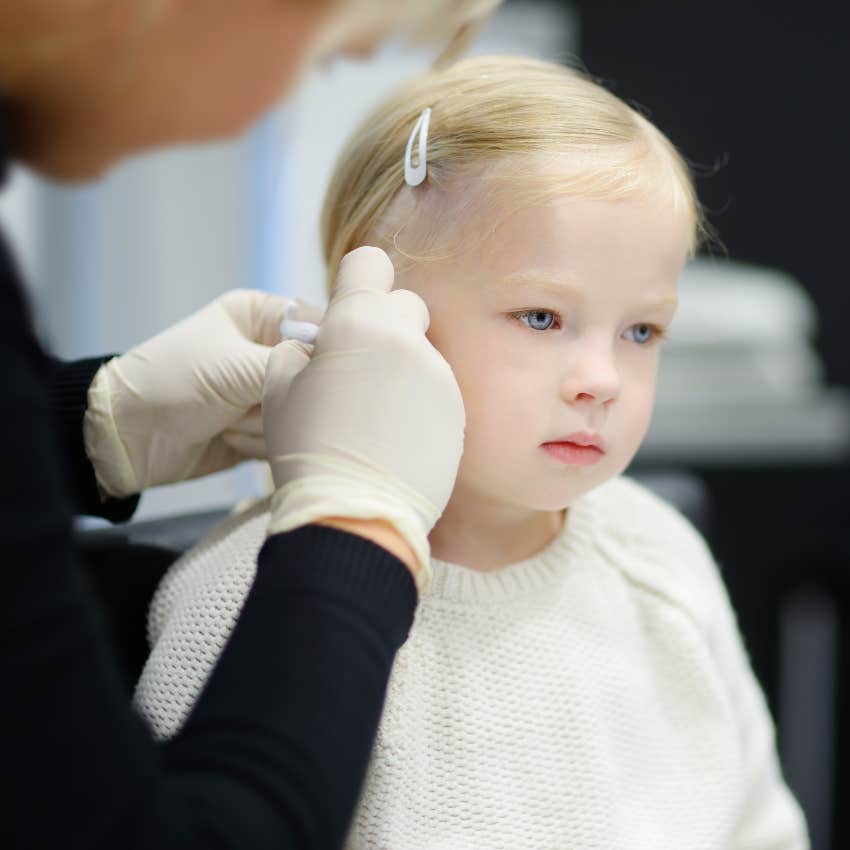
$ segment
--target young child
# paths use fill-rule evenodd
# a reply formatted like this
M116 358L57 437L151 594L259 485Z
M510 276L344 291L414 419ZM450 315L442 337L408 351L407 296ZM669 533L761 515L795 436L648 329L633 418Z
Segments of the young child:
M779 850L809 846L803 818L779 771L771 719L750 667L718 570L701 536L674 509L622 475L649 425L661 341L675 311L677 278L703 232L699 208L687 168L668 140L641 115L575 70L530 59L491 57L468 60L410 83L373 113L345 147L328 193L322 225L330 280L345 252L367 243L385 248L396 266L396 287L419 292L430 310L429 338L449 363L462 390L467 420L464 453L452 498L430 537L433 579L423 591L414 627L396 662L366 785L348 840L349 848L577 848ZM183 721L222 647L251 581L268 514L262 503L224 523L173 567L153 601L150 623L153 650L136 692L139 708L160 736L171 736Z

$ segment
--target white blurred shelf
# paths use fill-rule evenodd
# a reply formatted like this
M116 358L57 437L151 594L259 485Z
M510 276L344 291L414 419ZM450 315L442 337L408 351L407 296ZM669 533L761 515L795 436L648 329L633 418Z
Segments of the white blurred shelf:
M829 388L798 402L711 404L658 404L648 434L637 456L639 462L673 462L677 463L787 465L818 463L824 464L846 462L850 457L850 390L843 388Z

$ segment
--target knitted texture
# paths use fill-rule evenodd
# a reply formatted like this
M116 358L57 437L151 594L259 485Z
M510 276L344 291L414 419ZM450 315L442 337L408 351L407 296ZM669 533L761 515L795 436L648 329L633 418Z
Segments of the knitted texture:
M348 848L574 848L787 850L809 847L803 818L779 771L771 719L749 665L720 576L702 539L680 514L635 483L620 477L582 498L569 509L563 532L537 556L498 570L483 573L433 559L434 580L422 597L410 636L396 658L372 761L347 843ZM149 627L153 650L136 692L136 704L160 737L172 736L187 714L226 639L250 585L268 519L266 502L230 519L173 566L153 600Z
M269 518L269 499L221 522L200 542L174 563L163 578L152 599L148 620L148 636L151 652L136 687L134 701L158 738L170 738L177 732L200 693L234 626L256 573L257 557L265 539Z

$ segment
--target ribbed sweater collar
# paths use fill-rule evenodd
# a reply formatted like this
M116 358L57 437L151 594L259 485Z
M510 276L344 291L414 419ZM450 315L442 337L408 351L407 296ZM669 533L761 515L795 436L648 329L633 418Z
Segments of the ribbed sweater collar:
M558 583L574 562L589 550L593 537L594 515L592 499L583 497L568 509L562 530L542 551L531 557L492 571L482 571L432 558L433 579L423 596L423 601L429 598L469 603L491 604L513 599Z

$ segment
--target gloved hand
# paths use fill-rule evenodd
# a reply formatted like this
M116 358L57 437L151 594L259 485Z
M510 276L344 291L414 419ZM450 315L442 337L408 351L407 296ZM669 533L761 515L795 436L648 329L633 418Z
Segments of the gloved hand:
M448 364L424 335L430 319L421 297L407 290L391 291L395 270L384 251L366 246L349 253L341 262L336 288L321 324L310 363L307 346L290 342L275 347L269 362L262 403L265 434L275 486L269 535L329 517L387 520L409 544L420 564L416 579L422 588L430 576L430 552L427 538L451 495L462 451L465 416L460 390Z
M248 457L265 458L266 452L260 409L264 377L271 347L280 341L279 325L290 299L253 290L231 290L198 312L100 368L90 388L84 423L85 446L102 494L122 498L155 485L177 482L225 469Z

